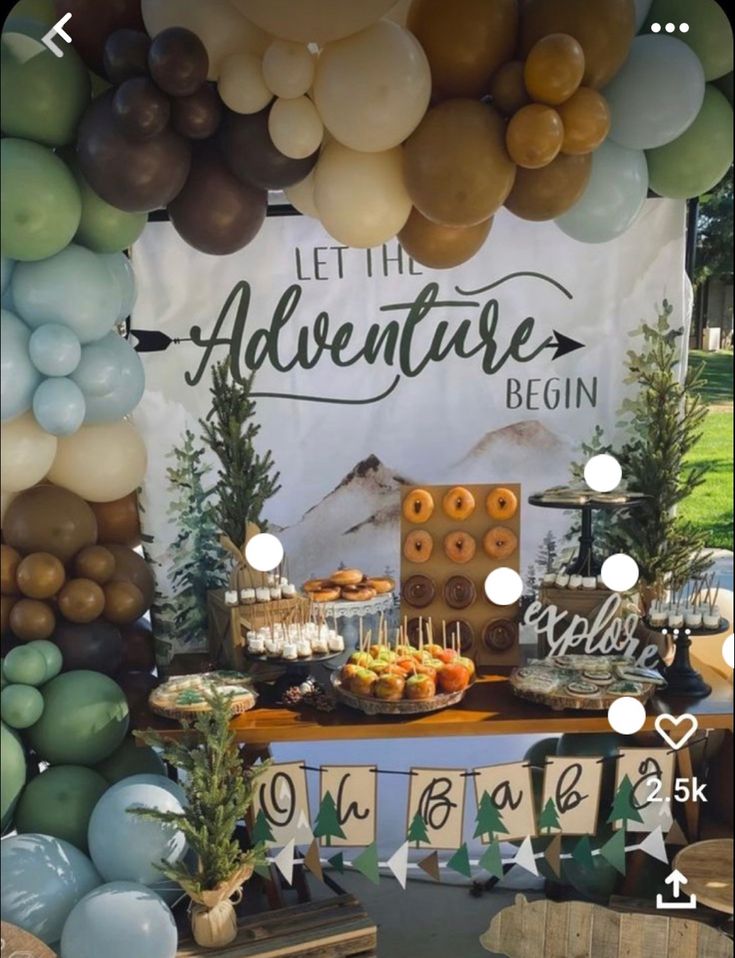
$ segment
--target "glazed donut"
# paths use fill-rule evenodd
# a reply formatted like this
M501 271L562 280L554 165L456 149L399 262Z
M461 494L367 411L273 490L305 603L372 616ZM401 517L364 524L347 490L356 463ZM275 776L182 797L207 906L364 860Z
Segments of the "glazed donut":
M416 563L423 563L430 559L433 549L433 539L429 532L422 530L412 530L407 536L404 542L403 552L404 556L408 561Z
M310 592L309 595L310 599L316 602L330 602L340 600L340 589L335 587L330 587L326 586L318 590Z
M511 519L515 514L518 507L518 500L516 494L510 489L503 487L497 487L488 494L486 501L486 510L490 518L498 521Z
M402 595L406 603L416 608L422 608L431 604L435 597L436 593L436 588L434 583L429 577L419 574L414 574L404 581L402 588Z
M356 569L340 569L330 574L328 582L341 587L351 585L356 585L362 582L364 578L363 571Z
M466 608L475 602L477 595L475 587L471 580L464 576L460 575L456 575L449 578L445 584L444 589L444 598L446 603L450 608L457 609L461 609Z
M329 587L328 584L328 580L324 579L311 579L305 582L302 588L305 593L313 593Z
M369 577L367 580L367 586L373 589L376 594L386 594L392 592L395 588L395 581L389 577Z
M490 529L483 538L483 546L486 552L491 558L498 559L505 559L514 554L518 547L518 540L516 534L511 530L503 526L495 526Z
M341 598L348 601L367 601L374 598L377 594L375 590L365 585L346 585L341 588Z
M449 641L453 642L455 637L458 635L460 652L464 653L471 649L474 641L474 631L471 625L466 620L460 619L455 619L446 623L446 634Z
M422 523L427 521L433 513L434 507L434 501L432 495L426 490L417 488L412 490L406 497L403 504L403 515L406 520L413 523Z
M443 499L443 509L446 515L451 519L455 521L463 521L469 517L473 512L475 508L475 499L471 492L465 488L460 486L455 486L446 493Z
M449 559L456 563L462 564L471 561L475 554L476 550L476 541L473 536L468 533L461 531L452 531L444 537L444 550Z

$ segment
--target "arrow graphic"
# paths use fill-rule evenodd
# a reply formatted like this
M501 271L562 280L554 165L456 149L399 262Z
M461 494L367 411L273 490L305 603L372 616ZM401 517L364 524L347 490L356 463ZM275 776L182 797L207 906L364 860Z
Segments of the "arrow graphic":
M556 330L553 330L553 337L544 348L556 349L552 358L555 360L576 350L584 347L586 344L577 341L563 334Z
M692 895L682 901L675 901L665 902L662 895L659 893L656 898L656 909L671 909L688 910L697 908L697 900L696 895ZM672 886L673 899L680 898L681 886L688 883L688 879L677 868L665 878L665 883Z
M64 51L54 43L54 38L57 34L64 39L67 43L72 43L72 38L63 28L66 23L71 19L72 13L67 13L56 23L51 28L42 38L44 45L57 57L62 57Z
M676 869L665 878L665 883L672 885L673 896L679 898L681 886L688 883L688 879L677 869Z

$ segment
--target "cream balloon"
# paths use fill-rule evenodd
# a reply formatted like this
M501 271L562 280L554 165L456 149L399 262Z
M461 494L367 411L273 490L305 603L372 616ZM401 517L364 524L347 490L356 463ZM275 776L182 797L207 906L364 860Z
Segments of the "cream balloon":
M136 427L128 419L115 422L81 427L77 432L59 441L57 453L48 475L50 481L71 491L90 502L106 502L116 500L128 495L140 486L145 473L147 462L145 447Z
M308 216L318 219L319 214L314 202L314 169L310 174L298 183L288 188L284 189L284 195L292 206L302 214Z
M429 104L431 92L431 74L429 64L422 47L411 33L392 21L382 20L357 34L330 44L321 52L317 66L313 89L314 101L325 125L336 140L355 150L377 152L395 147L408 137L419 124Z
M394 6L397 0L232 0L235 7L260 28L280 38L305 43L314 42L322 46L328 42L348 36L361 30L373 23Z
M271 101L272 95L263 78L261 58L251 53L238 53L226 57L221 64L218 85L218 92L225 105L235 112L242 114L252 114L260 111Z
M315 58L306 45L277 39L264 52L262 65L264 81L274 95L283 98L295 98L306 94L313 82L315 70Z
M369 153L354 151L333 140L323 151L314 172L314 201L324 228L338 241L352 247L365 248L378 246L396 235L403 227L411 211L412 203L403 181L402 150L398 147L386 151Z
M323 139L324 127L316 108L311 100L306 95L292 99L279 99L275 101L268 117L268 131L275 147L286 156L295 159L301 159L311 155L318 149Z
M142 0L141 9L146 30L152 36L171 26L185 27L195 33L205 46L209 59L208 79L218 80L221 62L230 54L246 52L262 55L272 38L247 19L227 0L196 0L190 3L179 0Z
M48 433L39 426L30 411L0 425L0 488L3 493L17 493L34 485L46 476L53 463L58 443L57 437Z

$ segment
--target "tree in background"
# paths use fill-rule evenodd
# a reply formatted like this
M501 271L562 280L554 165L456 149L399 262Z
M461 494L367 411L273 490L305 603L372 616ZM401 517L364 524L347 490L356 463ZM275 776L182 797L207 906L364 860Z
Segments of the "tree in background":
M560 822L555 804L552 798L549 798L546 803L539 817L538 824L539 831L546 831L549 835L552 830L558 830L560 827Z
M628 821L642 822L643 820L637 807L635 806L633 798L633 787L629 777L625 775L618 786L616 790L611 811L607 821L608 824L613 824L620 820L622 829L626 829Z
M417 848L422 843L431 844L427 828L426 823L421 813L417 811L409 825L407 836L408 842L415 842Z
M481 838L487 834L489 841L493 841L498 834L507 834L508 832L499 809L487 791L483 791L478 806L476 817L476 827L473 838Z
M699 287L711 277L726 282L733 282L733 262L732 258L733 238L733 188L732 171L709 193L701 197L697 227L697 244L695 273L693 280L695 287Z
M315 837L323 839L323 844L330 847L332 838L340 838L344 839L345 835L340 825L338 811L334 799L328 790L322 800L317 815L313 832Z

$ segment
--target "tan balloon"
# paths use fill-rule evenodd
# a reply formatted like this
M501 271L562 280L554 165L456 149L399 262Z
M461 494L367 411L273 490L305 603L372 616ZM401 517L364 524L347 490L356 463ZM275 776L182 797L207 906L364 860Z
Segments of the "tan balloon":
M561 33L554 33L539 40L530 50L524 66L524 79L527 90L532 100L554 106L564 102L578 89L584 75L585 59L582 47L574 37Z
M112 578L116 567L115 558L108 548L98 545L91 545L79 551L74 559L74 571L79 578L91 580L102 585Z
M69 622L78 623L90 623L101 615L105 606L105 594L99 584L89 579L83 578L76 578L68 581L61 591L58 597L58 606L61 613Z
M509 154L515 163L524 168L537 169L548 165L559 153L563 142L564 130L559 114L552 108L538 103L532 103L521 109L511 119L506 130L506 143Z
M289 202L301 213L314 218L318 218L319 214L314 201L314 169L305 178L298 183L290 187L284 188L284 193Z
M493 104L503 116L509 117L531 101L525 86L524 77L524 64L520 61L513 60L508 62L499 68L492 78L489 90Z
M106 543L105 547L111 552L115 560L115 570L111 582L131 582L141 591L144 601L144 609L148 609L153 603L155 592L155 578L152 570L142 555L132 549L116 544Z
M35 599L48 599L54 596L62 587L66 578L64 567L60 560L55 556L46 552L36 552L28 555L20 562L17 570L16 579L19 590L27 597Z
M314 153L319 147L323 139L324 127L316 108L311 100L306 95L292 99L277 99L268 114L268 131L275 147L286 156L295 159L302 159Z
M17 596L9 596L4 594L0 594L0 635L5 635L10 626L9 620L11 612L15 604L19 601Z
M271 41L271 37L244 17L228 0L195 0L189 3L178 0L142 0L141 9L147 31L151 37L171 26L185 27L195 33L205 46L209 59L208 79L217 81L222 60L231 54L248 52L261 56Z
M550 164L540 169L534 170L519 168L513 189L505 202L506 208L520 218L532 221L553 220L571 208L582 196L589 180L592 166L592 154L570 156L560 153Z
M330 44L322 51L318 61L313 89L313 98L324 124L337 141L355 150L374 152L384 151L398 145L412 133L426 112L431 94L431 73L425 53L413 35L392 21L382 20L357 34Z
M4 523L5 515L7 508L15 497L16 493L9 493L2 492L0 495L0 528L2 528Z
M9 613L9 628L17 638L23 641L31 641L48 638L52 635L55 625L55 616L49 604L39 600L24 598L15 603Z
M381 17L395 4L394 0L325 0L232 0L234 6L256 25L277 37L303 43L315 42L321 46L327 43L360 31Z
M404 146L404 173L406 185L413 203L424 216L436 222L454 226L472 226L489 219L504 202L513 185L516 167L509 156L505 144L505 123L496 108L478 101L458 99L445 101L431 108L418 128Z
M606 138L610 128L611 118L608 104L603 95L589 87L580 87L572 97L557 108L564 127L564 137L561 152L570 155L582 155L596 150Z
M377 153L365 153L352 150L336 142L331 142L323 151L314 172L314 201L324 228L338 241L348 246L363 248L378 246L396 235L404 225L411 211L411 200L404 185L402 155L400 147Z
M92 502L104 502L118 499L134 491L140 485L145 474L147 462L145 447L134 425L125 419L116 422L82 427L74 434L59 440L56 457L48 475L49 480Z
M116 625L126 625L135 622L145 610L145 603L143 594L139 588L131 582L121 581L107 582L103 588L104 594L104 618Z
M491 229L493 218L471 227L460 228L447 226L435 223L425 217L417 210L413 209L405 226L398 235L402 248L417 262L432 269L451 268L465 262L475 255L482 246Z
M57 438L43 430L37 423L32 413L28 412L12 420L0 423L0 487L3 492L18 492L33 486L44 478L50 469L57 451Z
M269 46L263 55L262 66L264 81L273 94L282 98L295 98L306 94L312 86L315 72L315 57L305 44L276 39Z
M270 103L273 97L263 78L261 58L251 53L237 53L226 57L221 63L218 84L218 92L225 105L235 112L242 114L252 114L258 112Z
M139 545L141 540L141 533L137 490L117 500L89 503L97 522L97 541L127 546L133 548Z
M16 580L18 567L21 561L21 556L19 551L4 543L0 545L0 593L7 596L17 595L19 591Z

